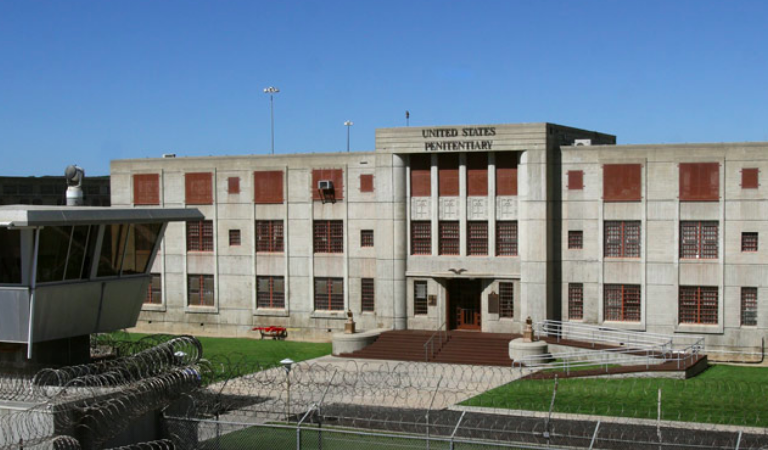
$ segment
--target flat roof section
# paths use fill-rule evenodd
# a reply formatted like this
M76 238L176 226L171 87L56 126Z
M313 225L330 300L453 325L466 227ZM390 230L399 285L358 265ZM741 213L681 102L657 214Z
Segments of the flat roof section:
M130 208L96 207L48 206L24 205L7 205L0 207L0 226L11 227L23 227L46 226L92 224L135 223L169 222L199 220L203 220L204 216L195 208Z

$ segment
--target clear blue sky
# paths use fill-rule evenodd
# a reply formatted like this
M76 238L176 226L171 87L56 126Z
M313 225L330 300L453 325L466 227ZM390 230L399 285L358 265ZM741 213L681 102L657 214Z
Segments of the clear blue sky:
M620 143L768 141L768 1L547 1L229 1L69 1L0 0L0 151L3 157L0 175L61 174L68 163L81 164L90 175L108 174L110 159L156 156L171 152L181 155L232 155L270 152L269 101L262 89L273 84L282 90L275 98L276 153L344 151L346 144L345 120L352 120L352 150L374 150L375 128L405 125L404 110L411 110L411 126L485 123L552 122L616 134Z

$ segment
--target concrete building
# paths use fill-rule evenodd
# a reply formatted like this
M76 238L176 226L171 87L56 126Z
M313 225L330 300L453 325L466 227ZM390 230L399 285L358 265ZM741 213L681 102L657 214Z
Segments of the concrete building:
M347 308L353 312L359 328L458 329L519 333L526 318L564 320L644 331L702 335L710 349L759 351L768 325L765 287L768 258L757 244L765 226L768 191L760 186L759 173L768 162L768 143L616 146L615 136L546 123L392 128L377 130L375 152L122 160L112 161L112 201L115 206L199 208L206 220L184 224L170 224L152 273L156 273L138 324L141 331L250 336L252 326L284 325L294 337L322 339L343 328Z

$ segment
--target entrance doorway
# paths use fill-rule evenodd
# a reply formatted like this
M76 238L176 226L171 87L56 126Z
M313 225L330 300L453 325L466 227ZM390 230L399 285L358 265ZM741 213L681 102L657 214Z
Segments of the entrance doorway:
M453 279L448 282L448 308L449 326L452 329L467 330L481 330L481 285L480 280L457 279Z

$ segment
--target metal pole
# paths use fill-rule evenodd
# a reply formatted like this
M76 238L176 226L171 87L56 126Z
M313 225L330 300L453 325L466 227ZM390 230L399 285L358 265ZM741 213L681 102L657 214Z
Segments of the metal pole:
M270 93L270 105L271 127L271 154L274 154L274 116L273 99L273 95L274 94Z
M37 271L39 246L40 240L40 232L41 228L37 228L35 231L35 239L32 270L30 288L30 312L28 326L28 338L27 359L32 359L33 351L34 325L34 319L36 295Z
M347 126L347 152L351 151L350 150L350 126Z
M548 442L550 438L550 431L549 433L550 426L550 422L552 413L554 406L558 385L558 379L556 374L555 377L555 382L549 410L545 425L544 437Z
M427 450L429 450L430 446L430 439L429 418L431 410L433 406L434 400L442 380L443 376L441 375L435 388L432 395L429 407L426 414L426 446Z
M463 411L460 417L457 422L455 427L451 435L450 440L450 450L454 450L454 441L455 435L457 432L461 423L462 423L464 417L467 411Z
M591 442L589 448L589 450L592 450L598 434L599 428L601 423L602 422L598 421L595 428Z
M740 444L742 437L743 430L740 430L738 435L737 442L735 448L735 450L739 450Z
M659 441L659 449L661 450L662 448L661 420L662 415L661 404L662 392L661 388L658 389L657 412L657 434Z

